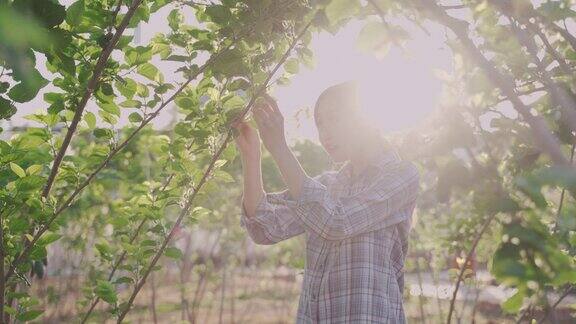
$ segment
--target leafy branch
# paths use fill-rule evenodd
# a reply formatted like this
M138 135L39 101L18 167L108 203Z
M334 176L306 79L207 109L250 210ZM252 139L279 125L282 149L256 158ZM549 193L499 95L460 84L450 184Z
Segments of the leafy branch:
M558 139L553 136L542 116L533 114L530 109L519 97L514 88L514 80L508 76L502 75L484 55L468 35L468 23L448 15L435 1L411 0L417 7L421 7L429 12L434 19L451 30L456 36L468 54L485 73L495 86L500 89L512 104L515 109L530 126L532 133L534 139L540 146L551 158L554 163L558 165L569 165L569 161L563 153L560 146ZM374 1L369 1L374 5Z
M136 11L143 0L134 0L117 28L115 33L107 44L105 48L101 53L95 66L93 74L86 87L86 90L75 110L74 116L65 136L62 144L55 158L45 186L42 193L42 197L48 197L49 194L57 175L61 163L71 142L73 136L82 117L83 113L88 101L91 97L97 86L110 56L112 52Z
M139 281L135 285L134 289L128 300L128 301L120 315L117 322L121 323L131 308L137 295L145 283L152 270L164 252L168 244L174 235L175 231L180 225L183 219L188 213L197 195L207 180L215 164L233 136L233 128L229 127L225 137L222 143L211 159L207 169L198 183L194 188L192 193L188 199L187 202L179 214L175 223L159 249L154 256L150 264ZM268 74L262 85L256 91L247 105L243 110L230 124L239 119L244 117L264 91L273 76L276 72L289 56L292 50L300 39L306 32L314 20L310 19L301 32L293 40L291 44L274 68Z
M210 65L216 59L232 46L236 42L231 42L226 48L212 56L192 75L188 79L177 91L144 120L140 124L123 142L116 146L91 174L84 180L55 212L48 220L36 233L30 242L25 248L14 260L9 270L4 277L6 281L14 274L17 266L28 256L35 244L48 229L51 225L63 211L70 207L74 199L81 193L84 188L88 186L98 173L107 166L110 161L125 147L126 147L133 138L147 125L170 103L187 87L189 83L205 71Z

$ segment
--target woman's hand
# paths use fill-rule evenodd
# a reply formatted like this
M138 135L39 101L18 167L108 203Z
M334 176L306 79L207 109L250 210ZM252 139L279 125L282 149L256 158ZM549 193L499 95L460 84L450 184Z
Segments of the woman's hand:
M267 94L264 94L262 99L258 100L253 109L253 115L257 125L263 143L267 150L273 155L280 152L288 147L285 136L284 127L284 118L278 107L277 103L272 97Z
M260 137L257 131L246 121L242 120L238 120L231 125L238 130L238 135L234 138L237 146L243 158L250 158L259 159L261 156L260 141Z

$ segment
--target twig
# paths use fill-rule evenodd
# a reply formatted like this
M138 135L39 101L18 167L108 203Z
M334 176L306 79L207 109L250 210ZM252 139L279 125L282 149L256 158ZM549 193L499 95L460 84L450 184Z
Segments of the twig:
M563 299L567 297L574 289L574 285L570 285L560 297L545 313L538 321L538 323L543 323L552 312L560 303Z
M555 164L564 166L569 165L569 161L564 155L561 149L558 139L552 135L548 126L542 116L533 114L527 105L523 103L516 93L513 84L513 79L508 76L501 74L485 56L467 34L468 24L449 15L439 7L435 1L423 0L411 0L411 2L416 2L416 5L427 9L437 21L452 30L460 41L464 48L471 57L485 73L492 83L500 89L508 98L516 110L530 126L532 133L534 139L539 145L550 157Z
M526 47L527 50L534 63L538 68L539 74L535 76L542 84L546 85L552 98L560 107L563 117L571 129L572 130L576 131L576 111L574 110L576 106L576 100L573 98L555 83L552 79L552 77L538 56L538 50L533 40L533 36L529 34L518 25L514 18L504 13L511 21L511 28L519 43ZM559 60L558 62L562 68L563 60Z
M104 160L87 178L83 183L78 186L75 190L55 212L51 217L40 229L34 236L32 241L30 242L19 256L15 258L8 272L5 276L6 279L10 278L14 273L16 266L30 253L33 246L39 239L49 228L49 227L60 214L69 207L76 196L78 196L83 189L90 184L93 179L112 159L116 154L120 151L148 124L171 102L172 102L177 95L182 92L189 83L204 71L215 58L221 55L225 51L222 51L212 57L193 75L162 105L145 119L142 122L137 129L132 132L123 142L114 148ZM226 49L233 44L232 42Z
M95 66L93 74L86 87L84 94L75 110L75 113L72 121L68 129L63 142L55 159L46 184L42 193L42 197L48 197L52 186L54 182L60 166L73 136L81 119L84 110L97 85L104 70L107 62L113 50L130 21L136 10L143 0L134 0L128 10L117 29L116 32L107 44L106 48L101 53Z
M175 223L148 267L139 281L135 286L134 290L119 317L117 322L121 323L130 310L133 303L140 290L144 285L147 278L164 252L164 251L174 235L175 231L180 225L185 215L187 215L195 198L210 174L216 162L229 142L232 138L232 128L230 127L227 132L224 140L217 151L212 158L207 169L188 200L186 204L180 213ZM275 73L289 56L292 50L298 41L308 29L313 21L311 18L302 31L293 41L291 45L272 71L268 75L262 86L255 92L250 101L243 111L235 120L244 116L253 105L256 100L266 88L266 86ZM230 124L234 123L231 120Z
M463 278L464 273L466 269L468 263L471 259L473 254L474 253L479 242L491 222L495 217L498 213L492 213L486 220L483 225L481 229L476 235L474 239L473 243L467 255L461 268L456 282L454 291L450 302L450 306L447 319L447 324L450 324L451 322L452 315L454 311L455 303L458 291Z

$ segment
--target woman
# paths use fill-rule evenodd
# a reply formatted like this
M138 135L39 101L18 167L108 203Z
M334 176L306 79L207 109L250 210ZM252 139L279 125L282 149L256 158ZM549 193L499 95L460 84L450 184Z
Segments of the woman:
M253 107L253 116L258 127L258 132L244 121L234 123L239 134L234 138L242 159L244 182L241 223L256 244L272 244L305 233L306 241L306 258L303 284L298 307L297 323L406 323L402 302L404 261L407 251L407 239L419 186L419 172L414 164L401 158L396 149L386 142L360 111L356 83L344 82L328 88L319 96L314 109L314 118L322 146L335 162L347 162L338 171L326 171L315 177L307 176L285 140L283 117L273 99L267 95L265 103ZM260 138L277 164L288 189L280 192L266 193L262 185Z

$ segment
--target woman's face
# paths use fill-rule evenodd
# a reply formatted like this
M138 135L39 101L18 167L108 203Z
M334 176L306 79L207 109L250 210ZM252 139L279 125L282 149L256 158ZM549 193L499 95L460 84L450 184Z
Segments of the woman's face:
M356 149L359 142L357 137L361 131L356 114L348 107L346 107L342 104L328 98L323 98L316 107L315 116L315 121L318 131L320 143L333 161L338 162L348 161Z

